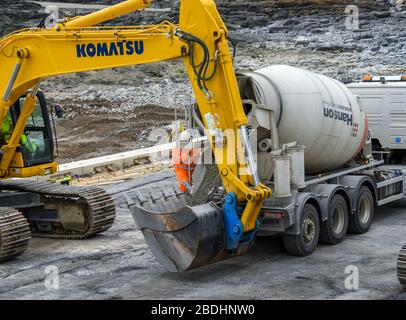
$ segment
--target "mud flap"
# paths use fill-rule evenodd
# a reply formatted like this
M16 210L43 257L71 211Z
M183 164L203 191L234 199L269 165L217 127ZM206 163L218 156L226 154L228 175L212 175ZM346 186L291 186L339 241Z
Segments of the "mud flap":
M142 190L127 194L126 199L131 212L149 247L156 258L163 268L171 272L182 272L223 260L234 255L226 249L226 241L222 210L212 202L205 204L191 207L187 205L187 196L172 187L162 188L151 190Z

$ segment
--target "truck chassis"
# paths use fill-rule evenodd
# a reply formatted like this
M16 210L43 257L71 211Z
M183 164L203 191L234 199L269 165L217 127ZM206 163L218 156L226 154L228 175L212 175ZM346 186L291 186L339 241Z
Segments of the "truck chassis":
M316 249L318 241L330 244L336 244L342 241L347 233L362 234L368 232L372 223L375 208L402 199L406 196L406 166L383 165L383 160L374 160L369 163L355 166L316 176L306 176L304 184L301 188L292 188L290 194L286 196L286 192L281 196L276 195L266 201L261 211L262 213L261 228L258 234L263 236L278 234L282 234L285 247L288 253L301 256L310 254Z

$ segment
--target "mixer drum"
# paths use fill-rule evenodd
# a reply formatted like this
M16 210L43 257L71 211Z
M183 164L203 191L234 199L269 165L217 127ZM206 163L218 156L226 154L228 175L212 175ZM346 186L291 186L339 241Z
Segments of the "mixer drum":
M284 65L275 65L253 72L244 73L250 80L256 102L268 106L276 107L275 115L277 120L280 143L287 143L295 141L305 146L305 168L307 174L329 171L339 168L359 154L365 144L367 138L368 126L365 115L361 110L356 98L347 88L344 84L330 78L298 68ZM267 126L267 121L259 120L260 124ZM243 98L247 98L243 92L248 90L242 89Z

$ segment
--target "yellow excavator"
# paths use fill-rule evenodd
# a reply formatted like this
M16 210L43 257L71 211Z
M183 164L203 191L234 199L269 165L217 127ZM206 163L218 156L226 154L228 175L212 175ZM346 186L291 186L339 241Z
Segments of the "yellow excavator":
M0 211L0 259L5 260L22 253L26 248L30 235L53 238L80 239L106 230L114 221L114 203L105 192L96 188L77 188L23 179L9 179L49 174L55 172L53 136L44 95L40 90L41 82L45 79L63 74L149 63L182 58L194 91L199 113L206 129L223 187L227 194L223 211L211 203L185 208L174 213L164 212L153 213L137 202L135 218L153 252L167 270L182 271L241 254L252 244L258 225L258 217L263 201L271 195L271 189L261 183L256 173L247 128L247 119L240 94L229 46L228 31L219 14L213 0L180 0L180 22L176 24L166 21L156 25L134 26L101 26L102 23L128 13L146 8L151 5L151 0L129 0L84 16L62 19L52 28L34 28L17 31L0 40L0 64L1 68L0 89L0 124L12 119L12 131L3 135L0 169L1 178ZM166 239L160 239L146 226L152 224L154 230L166 231ZM193 224L179 235L177 226ZM28 144L35 144L34 152Z
M400 283L402 285L405 287L406 287L406 245L403 245L399 253L397 260L397 276Z

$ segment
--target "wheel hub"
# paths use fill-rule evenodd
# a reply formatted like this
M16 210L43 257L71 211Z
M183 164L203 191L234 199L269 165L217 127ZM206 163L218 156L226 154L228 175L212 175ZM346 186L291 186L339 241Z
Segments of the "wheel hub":
M336 207L335 209L334 207L332 218L332 228L334 232L334 233L339 234L341 233L344 227L345 213L343 208L341 207Z
M358 213L359 219L361 223L366 224L368 221L370 217L371 213L371 205L369 199L366 197L362 197L360 200L358 211Z
M314 239L315 233L316 228L315 223L311 218L307 217L304 221L303 228L303 236L305 243L310 243Z

